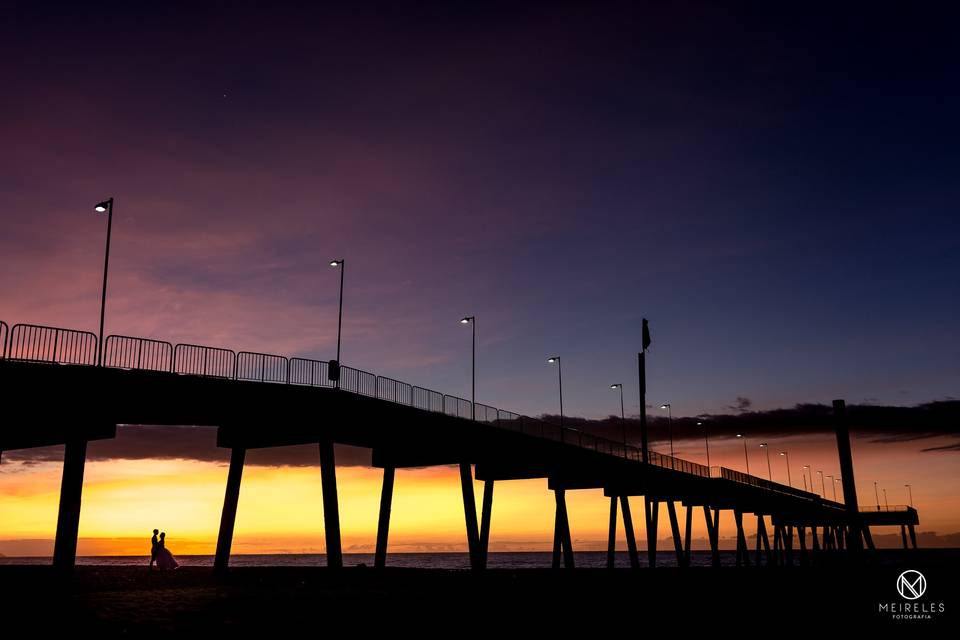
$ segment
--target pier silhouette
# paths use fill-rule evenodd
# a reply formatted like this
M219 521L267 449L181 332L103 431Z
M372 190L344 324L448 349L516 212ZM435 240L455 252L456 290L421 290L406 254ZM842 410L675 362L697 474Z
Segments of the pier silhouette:
M374 565L386 566L395 469L459 464L471 568L485 568L495 482L546 477L556 500L553 566L575 567L566 503L566 491L601 488L610 502L608 566L612 567L618 520L622 520L632 567L641 566L628 496L643 496L649 567L655 567L660 505L665 503L678 566L690 565L692 520L699 509L706 523L713 566L719 566L719 512L732 511L736 528L738 566L807 564L828 553L857 557L874 547L870 526L900 526L904 548L916 547L917 510L906 506L860 509L857 504L854 473L843 400L833 401L844 502L723 467L710 467L648 450L644 431L640 448L339 364L332 380L330 362L112 334L101 345L97 335L87 331L0 321L0 382L13 409L0 432L0 462L4 450L66 445L53 562L60 569L71 569L75 562L87 442L115 437L117 424L217 426L217 445L231 451L215 559L217 572L228 568L245 457L248 449L304 444L318 445L328 567L342 566L334 443L372 448L374 466L384 470ZM747 515L757 517L757 541L752 554L742 524ZM473 479L484 481L481 514L476 513ZM774 531L766 531L767 515Z

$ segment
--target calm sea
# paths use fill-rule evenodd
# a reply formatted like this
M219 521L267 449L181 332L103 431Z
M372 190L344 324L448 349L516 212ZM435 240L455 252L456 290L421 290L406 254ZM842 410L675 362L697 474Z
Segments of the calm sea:
M469 558L467 553L391 553L387 560L388 566L408 568L452 569L469 569ZM233 555L229 561L232 567L266 566L325 566L327 560L323 554L252 554L248 555ZM537 568L547 568L551 566L552 556L551 552L491 552L488 557L488 567L510 569ZM149 558L137 556L89 556L77 558L77 565L135 566L149 564ZM575 553L576 566L587 568L602 568L606 566L606 552L585 551ZM184 566L213 566L213 555L176 556L179 563ZM344 565L349 566L374 566L374 554L344 554ZM0 557L0 564L50 564L52 559L48 557ZM705 567L710 566L711 557L708 551L693 551L691 555L691 565ZM672 551L659 551L656 559L659 566L676 566L676 557ZM880 550L881 562L896 562L902 558L902 552L893 550ZM722 566L735 566L735 551L721 551L721 562ZM618 552L616 556L616 567L629 567L629 555L625 552ZM641 550L640 561L642 566L647 566L647 554Z

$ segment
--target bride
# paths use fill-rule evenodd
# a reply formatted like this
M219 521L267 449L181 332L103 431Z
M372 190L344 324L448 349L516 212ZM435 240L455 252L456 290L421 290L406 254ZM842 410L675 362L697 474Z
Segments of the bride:
M159 537L157 557L157 565L160 570L170 570L179 568L179 564L170 551L165 546L165 532L161 532Z

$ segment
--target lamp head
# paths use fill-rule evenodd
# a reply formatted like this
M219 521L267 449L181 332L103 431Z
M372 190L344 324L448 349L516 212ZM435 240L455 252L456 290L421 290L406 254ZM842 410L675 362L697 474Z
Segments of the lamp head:
M617 389L622 388L622 384L616 383L618 384L611 384L610 387L612 389Z
M547 362L550 363L555 363L559 362L560 358L556 356L555 357L551 357L547 359Z
M333 267L338 267L342 265L343 263L343 259L339 259L341 260L334 260L330 261L330 266Z
M740 433L736 434L736 438L742 438L745 436L742 434L738 434Z
M112 207L112 203L113 199L109 197L109 199L96 204L94 208L96 212L101 213L108 211Z
M765 442L761 442L759 446L762 448L764 448L768 446L769 445Z
M474 318L471 316L466 316L468 317L463 317L460 321L461 324L469 324Z

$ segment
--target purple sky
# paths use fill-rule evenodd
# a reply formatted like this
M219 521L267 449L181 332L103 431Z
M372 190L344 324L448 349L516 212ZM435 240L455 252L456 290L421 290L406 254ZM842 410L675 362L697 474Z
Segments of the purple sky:
M108 195L116 198L106 332L325 358L334 356L338 274L326 264L332 258L347 258L343 362L449 393L469 396L469 329L456 323L465 313L478 316L478 401L530 414L556 411L556 372L544 359L562 355L566 412L598 417L619 409L612 382L624 382L629 412L636 412L636 361L641 316L650 318L649 402L672 402L676 414L726 411L743 396L762 409L843 397L853 403L913 404L952 396L960 389L958 167L957 49L946 16L824 11L808 5L774 14L690 3L670 8L561 9L547 6L365 11L249 2L198 12L178 3L101 8L17 2L0 19L1 141L0 319L96 330L105 222L91 206Z

